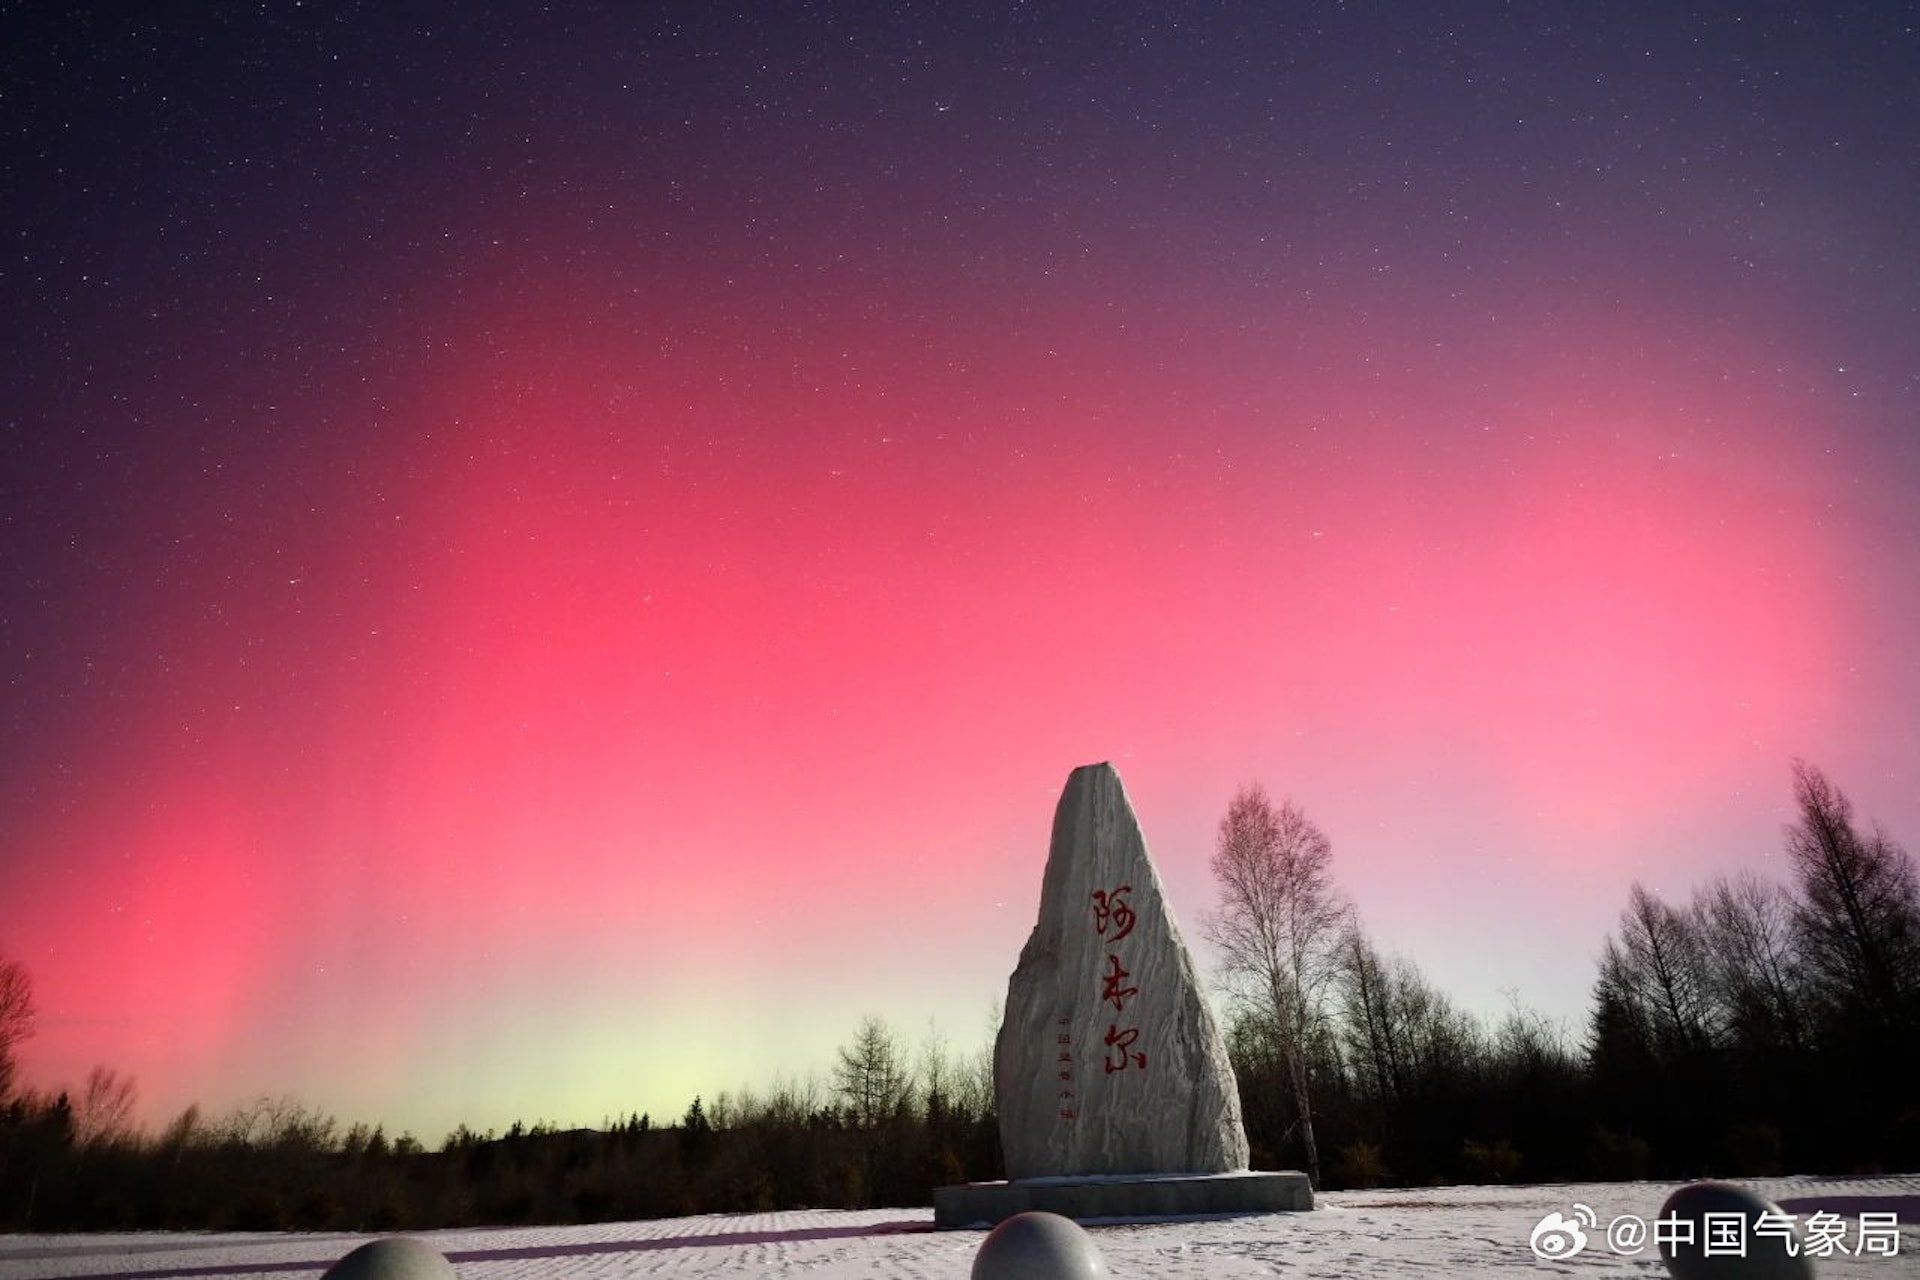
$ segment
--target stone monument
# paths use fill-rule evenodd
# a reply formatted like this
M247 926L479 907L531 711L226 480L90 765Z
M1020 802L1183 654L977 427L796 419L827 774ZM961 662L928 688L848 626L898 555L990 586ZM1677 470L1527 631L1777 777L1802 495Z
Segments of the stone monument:
M935 1189L936 1224L943 1227L990 1224L1031 1209L1077 1218L1311 1209L1311 1189L1300 1173L1250 1173L1236 1085L1222 1035L1210 1010L1118 774L1104 763L1074 769L1058 802L1036 923L1012 976L995 1054L996 1099L1008 1181Z

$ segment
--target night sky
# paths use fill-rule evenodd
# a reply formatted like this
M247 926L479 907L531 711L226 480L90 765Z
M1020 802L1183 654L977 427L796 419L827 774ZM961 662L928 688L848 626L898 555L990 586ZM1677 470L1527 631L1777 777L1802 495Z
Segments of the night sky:
M1497 1013L1512 993L1580 1031L1598 952L1637 877L1677 902L1713 873L1781 874L1794 756L1808 757L1909 848L1920 840L1920 13L1910 5L746 5L489 5L0 6L0 951L31 969L43 1015L22 1062L35 1086L77 1085L96 1062L134 1075L147 1122L269 1091L398 1131L681 1112L693 1095L825 1070L864 1012L977 1047L1033 919L1054 799L1072 766L1111 758L1124 776L1188 937L1198 945L1216 825L1242 783L1293 796L1333 839L1337 875L1381 947L1407 954L1468 1009Z

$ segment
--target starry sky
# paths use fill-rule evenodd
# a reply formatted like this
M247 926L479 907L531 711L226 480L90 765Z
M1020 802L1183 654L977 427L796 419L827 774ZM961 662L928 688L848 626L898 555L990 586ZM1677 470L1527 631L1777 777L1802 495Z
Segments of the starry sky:
M1333 840L1336 875L1380 947L1409 955L1464 1007L1494 1014L1514 996L1579 1029L1598 952L1636 877L1671 897L1743 866L1779 877L1794 756L1812 759L1901 842L1920 829L1920 19L1914 6L1419 4L306 4L0 8L0 951L30 968L43 1014L22 1066L36 1086L77 1085L96 1062L135 1076L146 1122L270 1092L435 1140L455 1124L582 1123L826 1068L863 1013L978 1047L1034 915L1054 800L1073 765L1115 761L1198 956L1216 825L1243 783L1294 798Z

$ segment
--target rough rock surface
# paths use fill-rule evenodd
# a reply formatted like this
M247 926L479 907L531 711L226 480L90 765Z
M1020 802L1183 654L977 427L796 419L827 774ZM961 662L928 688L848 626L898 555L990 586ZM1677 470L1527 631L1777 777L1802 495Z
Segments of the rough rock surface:
M1073 770L1057 806L1037 921L1012 976L995 1054L995 1086L1007 1175L1010 1179L1141 1173L1218 1173L1247 1169L1248 1155L1236 1087L1222 1035L1206 1001L1117 772L1106 762Z

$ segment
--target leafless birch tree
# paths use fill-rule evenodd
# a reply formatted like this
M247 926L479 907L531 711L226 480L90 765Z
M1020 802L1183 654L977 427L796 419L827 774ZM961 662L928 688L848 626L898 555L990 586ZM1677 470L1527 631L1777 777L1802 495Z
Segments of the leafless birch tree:
M1331 842L1289 798L1277 808L1256 784L1237 793L1220 825L1212 869L1221 887L1221 906L1205 919L1205 933L1220 951L1223 980L1234 999L1272 1035L1287 1066L1310 1178L1320 1184L1307 1051L1325 1021L1330 987L1338 973L1340 947L1347 930L1349 910L1330 877Z

